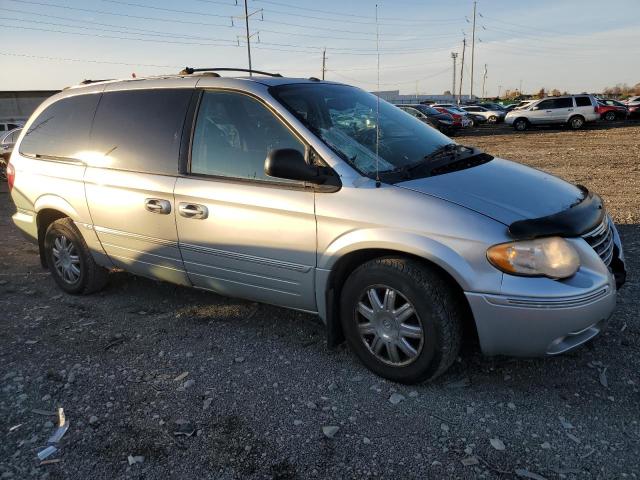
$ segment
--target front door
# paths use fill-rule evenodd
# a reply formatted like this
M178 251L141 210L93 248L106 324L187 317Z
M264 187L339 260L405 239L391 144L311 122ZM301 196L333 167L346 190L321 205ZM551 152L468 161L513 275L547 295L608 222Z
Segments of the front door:
M280 148L294 148L304 152L305 146L266 105L249 95L237 92L208 90L202 93L192 144L191 159L187 174L178 178L174 192L177 211L176 220L180 247L186 270L194 285L224 294L315 312L314 273L316 262L316 227L313 191L301 183L267 177L264 172L264 162L270 150Z

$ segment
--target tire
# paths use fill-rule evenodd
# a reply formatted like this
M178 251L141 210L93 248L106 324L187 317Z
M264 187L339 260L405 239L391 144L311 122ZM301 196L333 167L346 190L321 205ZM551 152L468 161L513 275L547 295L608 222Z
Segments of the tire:
M524 131L528 129L529 127L529 123L526 119L522 118L519 118L515 120L513 124L513 128L517 131Z
M498 119L497 116L491 115L487 120L487 122L493 124L497 123Z
M44 241L44 251L48 267L57 285L65 292L71 294L88 294L98 291L104 287L108 279L108 271L96 263L88 248L84 239L70 218L62 218L51 223L46 231Z
M585 122L585 118L579 115L577 115L570 117L568 123L569 127L573 130L577 130L581 129L584 126Z
M609 111L605 113L603 118L607 121L615 121L616 119L616 115L614 111Z
M477 125L476 119L470 118L470 123L468 124L468 128L475 128Z
M351 349L364 365L379 376L400 383L411 384L434 379L447 370L456 359L461 345L463 315L460 302L449 285L435 269L414 260L396 257L385 257L372 260L358 267L347 279L341 295L341 319L345 337Z

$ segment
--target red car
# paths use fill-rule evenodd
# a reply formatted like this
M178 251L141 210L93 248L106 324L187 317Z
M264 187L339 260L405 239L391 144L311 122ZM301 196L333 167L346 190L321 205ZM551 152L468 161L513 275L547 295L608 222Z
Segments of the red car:
M467 116L456 112L450 109L444 107L434 106L433 108L442 113L448 114L453 117L453 126L456 128L466 128L470 126L470 122Z
M629 110L627 106L618 101L607 99L599 99L598 102L597 111L600 115L600 118L607 121L613 121L619 119L626 119L629 114Z

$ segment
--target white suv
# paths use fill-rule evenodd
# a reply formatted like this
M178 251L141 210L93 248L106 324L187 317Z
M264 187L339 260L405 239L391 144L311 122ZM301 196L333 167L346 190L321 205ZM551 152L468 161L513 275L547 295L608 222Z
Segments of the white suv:
M582 128L586 123L598 120L597 101L592 95L577 95L546 98L533 102L526 107L511 111L505 116L505 123L512 125L516 130L523 131L532 126L539 125L565 124L575 130Z

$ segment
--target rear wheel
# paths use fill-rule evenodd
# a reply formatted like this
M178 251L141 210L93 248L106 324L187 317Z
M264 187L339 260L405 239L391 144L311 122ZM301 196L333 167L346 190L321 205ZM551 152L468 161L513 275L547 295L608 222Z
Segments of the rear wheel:
M576 116L571 117L568 122L569 127L574 130L578 130L582 128L585 124L585 120L582 116L578 115L574 115Z
M614 111L607 111L604 116L604 120L609 121L615 121L616 119L616 115Z
M490 115L488 119L488 123L497 123L498 117L494 115Z
M451 288L436 270L416 261L397 257L374 259L362 265L351 274L346 283L341 296L341 318L345 335L352 350L367 367L377 374L390 380L409 384L435 378L444 372L454 361L458 354L461 340L462 311Z
M514 120L513 126L515 130L520 131L524 131L529 127L529 123L526 119L522 118L521 118Z
M63 218L53 222L47 229L44 241L45 254L48 266L54 279L60 288L69 294L88 294L99 290L106 284L108 277L108 271L96 264L83 238L70 218Z

